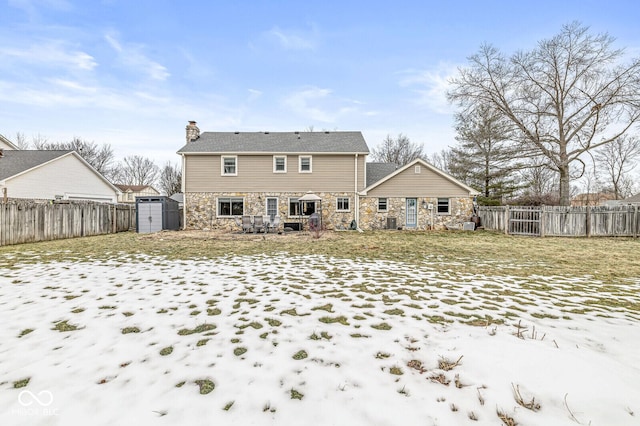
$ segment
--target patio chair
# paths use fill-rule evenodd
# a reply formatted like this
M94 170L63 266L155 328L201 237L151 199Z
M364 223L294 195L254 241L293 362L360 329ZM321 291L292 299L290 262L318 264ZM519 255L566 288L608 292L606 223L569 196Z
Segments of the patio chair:
M239 217L235 216L237 217L234 217L235 224L237 225L239 229L242 229L242 221Z
M263 216L262 216L257 215L253 217L254 230L253 228L254 233L257 232L261 232L265 231L265 225Z
M251 220L251 216L246 215L242 215L242 229L243 233L245 233L249 231L253 231L253 225Z
M268 223L268 228L271 230L277 231L279 227L280 223L280 217L281 216L277 215L275 216L274 216L273 220Z

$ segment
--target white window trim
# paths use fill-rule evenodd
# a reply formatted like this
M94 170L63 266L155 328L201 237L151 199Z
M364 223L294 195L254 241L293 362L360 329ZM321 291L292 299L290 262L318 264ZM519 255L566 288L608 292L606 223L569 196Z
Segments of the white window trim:
M436 209L436 214L439 215L450 215L451 213L451 198L445 197L439 197L436 201L435 207ZM447 212L439 212L438 209L439 205L438 200L441 199L446 199L448 200L448 204L447 205L448 209Z
M238 172L238 160L237 155L224 155L222 156L221 157L221 176L237 176ZM224 160L228 158L233 158L235 161L235 173L225 173L224 166Z
M417 174L421 174L421 167L420 165L416 165L415 167L414 165L414 173Z
M350 212L351 202L350 198L348 197L337 197L336 200L336 212ZM349 207L348 209L340 209L338 206L338 201L342 199L346 199L348 203Z
M380 212L388 212L389 210L389 198L387 197L380 197L378 198L377 207L377 211ZM380 199L385 199L386 201L386 209L380 209Z
M232 209L233 200L242 200L243 208L243 213L244 215L244 210L245 204L246 202L245 197L239 197L228 196L224 197L218 197L216 200L216 217L219 218L230 218L241 217L242 215L232 215L234 214L226 215L221 215L220 212L220 200L230 200L230 210L233 210Z
M264 215L267 216L269 216L268 207L268 200L271 199L275 199L276 201L276 215L279 215L279 198L274 196L267 196L269 197L265 197L265 206L264 204L265 211Z
M287 173L287 156L285 155L274 155L273 158L273 173ZM284 170L276 170L276 159L278 158L283 158L284 160Z
M312 156L310 155L302 155L298 157L299 161L299 173L312 173ZM304 158L308 158L309 160L309 170L307 171L303 171L302 168L302 159Z

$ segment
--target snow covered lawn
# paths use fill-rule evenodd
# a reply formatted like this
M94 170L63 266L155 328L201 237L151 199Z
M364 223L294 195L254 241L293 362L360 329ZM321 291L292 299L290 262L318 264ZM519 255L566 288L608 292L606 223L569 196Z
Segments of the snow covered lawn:
M137 256L119 260L24 264L0 271L0 425L246 425L250 424L379 425L574 425L639 425L640 417L640 279L609 286L583 278L485 276L461 275L434 261L418 266L388 261L350 260L312 256L240 256L209 260L170 261L160 257Z

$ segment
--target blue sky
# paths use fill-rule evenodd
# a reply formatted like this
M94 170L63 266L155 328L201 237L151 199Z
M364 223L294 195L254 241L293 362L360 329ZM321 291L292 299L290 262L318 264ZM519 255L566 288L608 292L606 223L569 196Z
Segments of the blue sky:
M161 164L168 160L178 162L177 150L183 145L186 121L195 119L202 131L288 131L314 129L362 131L370 147L376 146L388 134L404 133L431 154L455 143L451 108L446 101L447 79L486 41L506 53L533 48L538 40L556 35L563 24L578 20L596 32L609 32L630 55L640 56L640 7L636 1L435 1L274 1L62 0L0 0L0 133L13 140L17 131L29 138L38 134L52 141L69 141L75 136L91 141L111 144L118 158L139 153Z

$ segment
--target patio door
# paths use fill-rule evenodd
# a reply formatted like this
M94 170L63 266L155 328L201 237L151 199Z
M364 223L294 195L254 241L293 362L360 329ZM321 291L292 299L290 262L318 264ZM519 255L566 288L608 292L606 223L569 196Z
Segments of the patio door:
M271 222L273 222L275 216L278 215L278 198L267 198L266 201L266 213L269 217Z
M415 228L417 225L417 198L406 198L406 228Z

